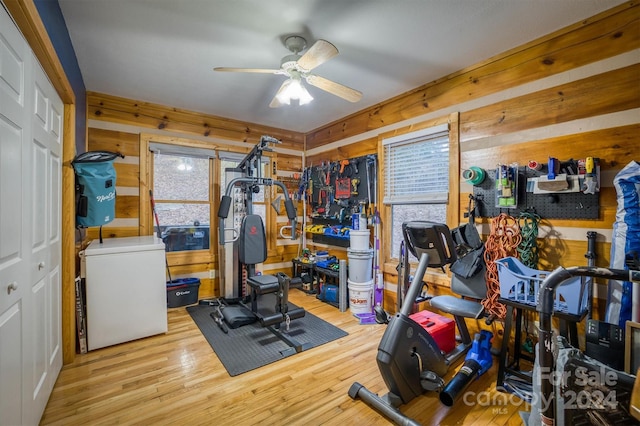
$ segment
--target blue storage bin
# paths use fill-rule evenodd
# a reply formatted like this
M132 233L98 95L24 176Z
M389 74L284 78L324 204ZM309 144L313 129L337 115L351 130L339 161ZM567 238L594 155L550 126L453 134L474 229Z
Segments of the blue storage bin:
M198 303L198 293L200 284L200 280L197 278L183 278L169 281L166 283L167 293L167 307L172 308Z
M328 284L323 284L320 294L317 295L317 298L322 301L327 302L338 303L339 295L338 285Z
M514 257L507 257L493 261L497 265L500 284L500 297L527 305L537 306L540 286L542 282L550 272L537 270L527 267ZM555 292L554 311L575 315L581 315L587 307L587 292L584 287L581 277L574 277L556 288Z

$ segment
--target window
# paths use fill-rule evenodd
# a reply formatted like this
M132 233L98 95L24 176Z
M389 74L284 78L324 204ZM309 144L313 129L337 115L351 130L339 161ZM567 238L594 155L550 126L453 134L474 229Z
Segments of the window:
M391 240L389 258L398 258L402 239L402 223L411 220L427 220L447 224L449 215L448 207L449 203L450 182L452 171L449 124L443 124L421 130L396 136L382 140L385 170L384 183L384 203L390 207L386 210L390 213L389 221L391 226ZM457 171L457 159L454 167Z
M154 225L154 231L158 233L158 226L167 251L172 252L200 250L209 251L211 246L212 180L212 163L215 151L153 142L148 145L152 155L153 194L159 223Z

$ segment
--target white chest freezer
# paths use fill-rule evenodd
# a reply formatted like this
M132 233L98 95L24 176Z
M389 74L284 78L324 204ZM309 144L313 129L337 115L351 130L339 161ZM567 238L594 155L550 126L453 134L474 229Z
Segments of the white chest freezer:
M154 236L103 239L103 243L93 240L81 254L83 271L86 281L87 349L92 350L149 336L167 332L167 324L165 257L165 247L163 241Z

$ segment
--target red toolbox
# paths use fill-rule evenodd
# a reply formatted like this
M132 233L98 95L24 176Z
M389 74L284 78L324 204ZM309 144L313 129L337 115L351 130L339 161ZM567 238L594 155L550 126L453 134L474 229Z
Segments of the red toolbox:
M454 349L456 344L455 337L455 321L451 319L426 310L424 310L410 315L411 319L420 325L433 337L441 351L448 353Z

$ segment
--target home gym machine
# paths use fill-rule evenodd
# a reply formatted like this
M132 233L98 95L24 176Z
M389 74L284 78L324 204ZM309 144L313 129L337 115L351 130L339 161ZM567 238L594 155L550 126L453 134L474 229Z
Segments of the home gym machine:
M274 151L269 145L280 142L275 138L263 136L258 143L235 168L226 170L227 177L231 177L226 186L225 195L222 196L218 212L221 268L221 278L224 300L220 302L221 308L214 319L220 325L222 320L232 329L258 321L291 346L297 353L305 348L280 331L280 324L285 323L287 327L290 321L305 316L304 308L288 309L288 292L292 280L284 272L273 275L256 274L256 264L264 262L267 258L266 234L262 217L253 213L253 197L263 188L274 186L280 187L284 194L284 202L287 215L291 225L280 228L280 236L285 237L284 230L291 229L291 239L296 239L296 210L284 184L276 180L262 177L262 156L265 151ZM274 311L267 313L258 307L258 297L274 292L276 299ZM245 283L250 289L250 295L246 290Z
M539 341L537 345L536 364L534 368L534 388L539 387L538 398L534 398L528 424L561 425L568 424L631 425L640 423L630 415L630 396L636 377L599 362L589 357L576 348L572 348L562 337L558 337L558 357L554 362L552 331L552 317L554 312L555 290L564 282L577 276L626 281L634 283L640 283L640 265L636 264L629 265L629 270L603 268L591 266L565 268L559 267L547 276L540 286L537 310L539 314Z
M396 423L403 425L413 425L418 424L400 412L398 407L421 395L425 391L443 391L440 396L444 404L451 405L470 382L486 371L492 362L490 347L491 332L481 333L472 341L464 318L480 319L484 313L483 306L478 302L452 296L422 297L423 280L427 267L443 268L448 264L463 275L452 274L451 290L463 296L481 299L486 296L486 286L484 282L484 262L472 267L463 265L454 267L456 261L461 261L475 250L482 250L482 247L456 247L448 227L443 224L423 221L405 222L402 227L406 248L420 260L412 281L405 292L399 283L398 296L402 302L398 313L393 316L377 312L377 318L383 317L388 324L378 347L377 361L380 372L389 390L382 398L371 392L356 381L349 390L349 395L354 399L360 399ZM419 324L410 317L417 301L427 301L435 308L453 315L458 329L460 343L447 354L443 354L434 338ZM458 376L445 387L443 377L451 366L473 347L464 363L473 367L465 379ZM405 260L406 270L398 273L408 275L408 256ZM474 230L460 230L456 227L456 232L465 232L472 236ZM459 259L456 250L464 250ZM483 258L474 254L479 259Z

